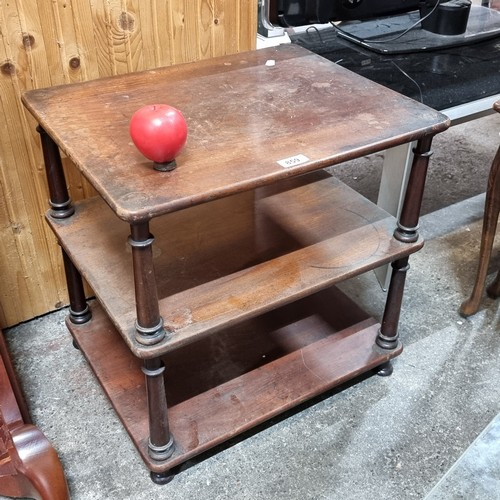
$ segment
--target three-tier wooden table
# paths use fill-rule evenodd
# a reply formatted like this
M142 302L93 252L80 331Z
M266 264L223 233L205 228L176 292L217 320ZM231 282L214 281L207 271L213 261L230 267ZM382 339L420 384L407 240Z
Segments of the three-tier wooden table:
M70 311L67 324L157 483L166 482L179 464L272 417L347 380L373 369L390 372L390 359L402 352L397 331L408 257L424 245L418 234L418 220L432 137L449 126L446 117L414 101L375 84L297 46L283 46L150 71L27 92L22 100L39 124L50 193L48 221L62 247L70 299ZM323 168L416 140L414 163L402 213L398 221L327 173ZM187 145L177 159L176 170L160 172L136 150L129 136L129 119L139 107L162 102L181 109L190 128ZM381 323L371 318L335 288L334 284L391 262L393 274ZM61 150L97 191L97 196L72 204L66 185ZM86 304L82 277L89 283L98 300Z

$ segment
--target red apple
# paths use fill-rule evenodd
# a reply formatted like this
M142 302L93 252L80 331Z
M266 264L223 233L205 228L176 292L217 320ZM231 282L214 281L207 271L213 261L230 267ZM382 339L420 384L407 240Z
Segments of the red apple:
M187 124L181 112L177 109L171 106L163 104L153 104L142 107L134 113L130 121L130 135L135 145L144 156L158 164L167 164L174 161L175 157L180 153L186 142L187 138Z

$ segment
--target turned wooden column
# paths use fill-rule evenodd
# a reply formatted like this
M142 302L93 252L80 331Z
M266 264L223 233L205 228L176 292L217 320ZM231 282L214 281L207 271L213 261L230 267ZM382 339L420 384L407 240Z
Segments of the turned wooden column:
M66 181L61 159L59 148L42 127L38 126L37 129L40 135L45 167L49 190L49 203L51 208L49 212L50 217L58 220L67 218L73 215L75 210L68 192ZM62 251L64 266L70 304L70 321L76 324L81 324L85 323L91 319L91 311L87 304L81 275L69 258L65 251Z
M409 243L417 241L419 237L418 228L419 218L429 160L432 154L431 147L433 136L428 136L418 141L413 151L414 157L402 211L393 236L400 241ZM380 329L376 341L377 345L385 349L395 349L398 345L399 340L398 327L406 276L409 266L409 258L407 257L392 262L392 271L390 283L388 290L386 304ZM390 373L390 368L386 368L384 374Z
M157 358L149 360L145 360L142 370L146 377L146 385L148 405L149 423L150 434L148 446L148 452L151 458L158 461L162 461L170 458L175 449L174 441L169 429L168 410L165 389L164 376L165 366L160 358ZM152 479L159 483L167 482L171 476L171 472L161 474L152 474Z
M390 283L387 295L386 304L381 325L376 342L381 347L387 349L395 349L398 345L399 340L398 327L402 301L406 277L406 274L409 268L408 257L398 260L392 263L392 271Z
M433 153L431 150L433 136L428 136L418 141L413 151L414 156L411 170L403 206L394 235L395 238L403 242L413 242L417 240L419 236L418 231L418 225L429 160Z
M50 216L56 219L63 219L71 216L74 212L74 208L71 200L69 196L60 154L58 146L50 137L40 125L36 128L40 135L44 161L48 183L50 200L49 201L51 207Z
M158 343L164 339L166 335L162 318L159 311L157 288L153 259L152 246L154 239L149 230L149 221L144 223L131 225L131 234L128 241L132 249L136 307L136 339L140 344L147 345L152 345Z
M149 230L149 221L144 223L131 225L131 234L129 238L129 243L132 249L137 319L135 324L136 332L136 341L144 345L153 345L165 339L167 336L159 310L157 287L153 259L152 246L154 239ZM160 461L168 459L174 451L174 444L169 428L164 378L164 372L165 368L160 358L144 360L143 371L146 377L150 437L148 447L151 458ZM152 474L153 480L160 483L167 481L170 475Z

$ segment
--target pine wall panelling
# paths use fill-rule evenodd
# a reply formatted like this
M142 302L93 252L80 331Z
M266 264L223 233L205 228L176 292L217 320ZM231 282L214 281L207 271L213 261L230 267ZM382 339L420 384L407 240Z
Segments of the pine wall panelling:
M32 318L65 305L68 301L60 253L54 237L44 221L48 197L42 157L35 123L22 106L20 96L24 90L81 81L213 57L255 48L257 0L0 0L0 327L7 327ZM92 188L66 164L69 160L63 158L71 197L76 200L92 195Z

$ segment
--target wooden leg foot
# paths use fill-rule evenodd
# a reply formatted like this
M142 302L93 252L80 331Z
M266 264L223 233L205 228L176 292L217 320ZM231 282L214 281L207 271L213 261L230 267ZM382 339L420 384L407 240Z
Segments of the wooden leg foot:
M393 371L393 366L391 361L389 361L385 363L376 368L376 374L384 377L392 375Z
M478 297L475 296L468 299L462 303L460 307L459 312L462 317L467 317L475 314L479 308L480 302L480 296Z
M161 473L150 472L151 479L155 484L160 485L164 485L169 483L174 479L178 472L177 468Z

